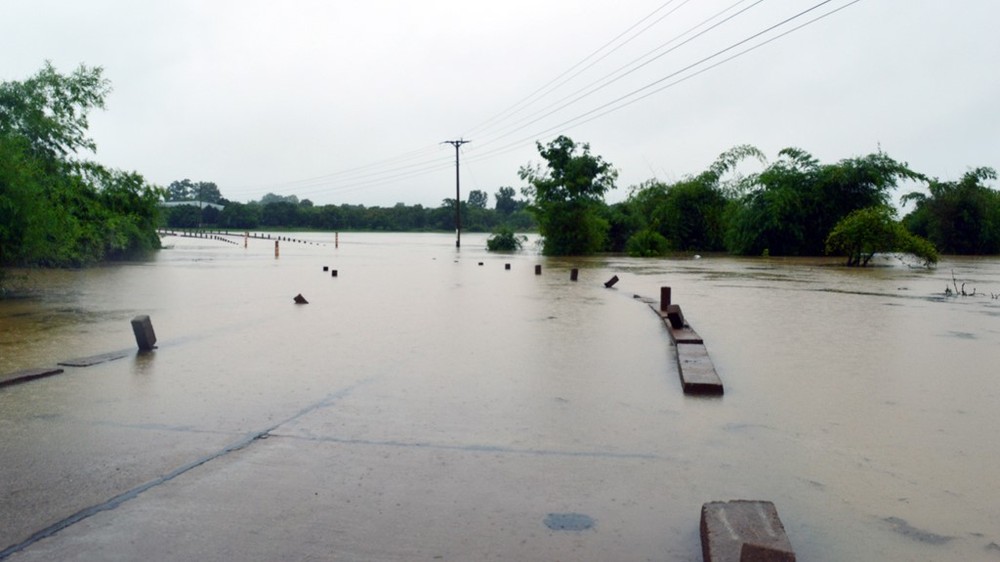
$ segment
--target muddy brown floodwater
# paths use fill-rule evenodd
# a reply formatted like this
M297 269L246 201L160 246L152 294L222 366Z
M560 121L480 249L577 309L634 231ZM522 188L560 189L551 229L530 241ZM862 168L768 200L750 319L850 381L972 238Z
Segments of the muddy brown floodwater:
M616 257L546 259L531 249L512 255L488 254L483 235L467 235L459 252L448 234L342 234L335 249L332 234L288 234L312 244L282 242L280 259L273 256L273 241L250 240L249 248L207 240L165 238L169 247L150 261L84 270L27 272L28 296L0 301L0 373L51 365L60 360L134 347L129 319L149 314L159 339L158 350L0 390L0 560L154 559L537 560L699 560L698 519L702 502L757 498L773 501L801 560L1000 560L1000 437L1000 299L1000 259L944 259L935 270L916 269L891 258L865 270L842 268L834 260L714 257L647 260ZM704 338L727 392L720 398L683 396L666 330L654 313L633 295L658 298L660 286L671 286L674 301ZM977 296L944 296L953 276ZM602 286L614 274L621 278L612 290ZM570 268L580 268L579 282L570 282ZM300 292L310 304L292 304Z

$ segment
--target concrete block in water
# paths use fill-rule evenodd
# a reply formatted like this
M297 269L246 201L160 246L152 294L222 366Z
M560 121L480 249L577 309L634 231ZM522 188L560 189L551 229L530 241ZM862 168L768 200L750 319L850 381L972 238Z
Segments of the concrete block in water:
M149 351L155 348L156 338L150 319L148 315L140 315L132 318L131 323L137 344L140 350Z
M666 311L668 306L672 304L671 299L671 287L665 286L661 287L660 308L661 311Z
M665 309L667 319L669 322L672 329L681 329L685 327L685 322L683 314L679 305L668 304Z
M618 276L616 274L603 285L607 288L610 288L614 286L619 280Z
M728 502L710 502L703 505L700 524L703 559L707 562L748 562L752 561L765 562L795 562L795 555L773 503L769 501L736 500Z
M686 394L723 394L724 390L722 382L717 373L704 344L683 344L676 346L678 367L683 389Z

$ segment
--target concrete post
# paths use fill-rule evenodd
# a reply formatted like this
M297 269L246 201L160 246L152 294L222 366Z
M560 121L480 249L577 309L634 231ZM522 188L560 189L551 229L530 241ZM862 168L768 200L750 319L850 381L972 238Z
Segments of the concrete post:
M579 271L578 268L572 268L571 271L570 280L573 281L577 281L578 279L578 275Z
M155 348L156 338L149 315L140 315L132 318L131 323L138 347L142 351L150 351Z
M666 311L668 306L671 305L671 287L663 286L665 287L661 287L660 296L660 311Z

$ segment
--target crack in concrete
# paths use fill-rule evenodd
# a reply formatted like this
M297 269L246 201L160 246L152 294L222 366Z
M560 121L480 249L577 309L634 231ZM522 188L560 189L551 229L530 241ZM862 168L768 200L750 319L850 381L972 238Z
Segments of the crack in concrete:
M279 433L272 433L273 437L313 442L324 442L348 445L375 446L421 449L450 450L459 451L497 453L537 456L586 457L594 458L627 459L662 460L668 457L652 453L631 452L591 451L564 451L540 449L520 448L478 444L439 444L424 442L410 442L391 440L376 440L330 437L310 437Z
M265 429L247 434L244 438L225 447L220 450L177 468L166 474L117 495L101 503L83 509L49 526L34 533L21 542L11 545L0 551L0 560L4 560L12 555L22 551L30 546L98 513L112 510L153 488L160 486L192 470L229 454L246 448L258 440L266 439L272 431L283 425L294 421L308 414L330 406L347 396L363 385L370 383L372 379L367 379L328 395L321 400L304 408L291 416Z

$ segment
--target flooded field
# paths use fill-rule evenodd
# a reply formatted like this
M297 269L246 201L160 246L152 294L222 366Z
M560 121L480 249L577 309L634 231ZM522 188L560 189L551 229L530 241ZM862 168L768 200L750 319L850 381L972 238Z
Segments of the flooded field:
M1000 461L1000 299L1000 259L945 259L935 270L913 269L894 259L861 271L824 259L704 259L546 258L529 249L514 255L488 254L483 235L465 235L459 252L449 234L343 234L336 249L332 234L289 234L308 243L283 242L276 260L271 240L250 240L249 248L202 239L165 238L168 248L148 262L73 271L29 271L29 296L0 301L0 373L51 365L60 360L134 347L129 319L148 313L160 340L156 351L0 390L0 559L224 559L467 560L701 560L697 520L702 502L757 498L774 502L801 560L1000 560L1000 489L993 480ZM684 397L665 328L638 296L657 298L661 285L673 287L673 300L703 337L727 390L722 398ZM553 520L588 521L567 531L545 524ZM945 288L963 285L976 296L945 296ZM66 522L75 513L98 506L93 515ZM612 290L602 286L614 274L621 279ZM580 268L579 282L570 282L570 268ZM291 303L300 292L310 304Z

